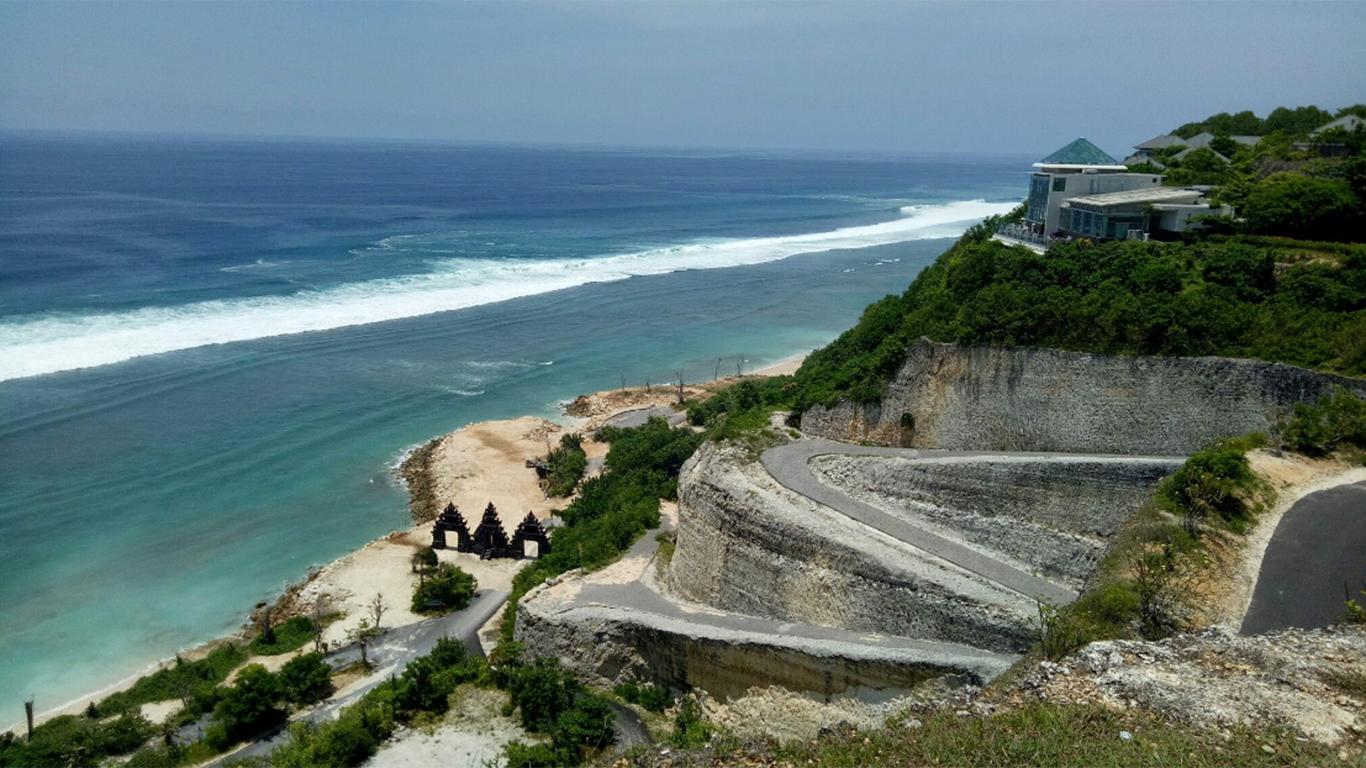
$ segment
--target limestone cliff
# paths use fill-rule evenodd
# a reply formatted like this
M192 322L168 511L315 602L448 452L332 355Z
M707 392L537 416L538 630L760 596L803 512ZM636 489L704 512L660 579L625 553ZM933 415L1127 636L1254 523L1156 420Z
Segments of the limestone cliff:
M1242 359L1098 355L1049 349L962 346L920 339L911 349L880 402L864 404L841 402L830 407L814 407L802 415L802 429L808 434L838 440L924 448L1050 451L1137 454L1188 454L1215 439L1255 431L1271 432L1296 403L1315 400L1340 384L1366 397L1366 381L1322 374L1293 366Z

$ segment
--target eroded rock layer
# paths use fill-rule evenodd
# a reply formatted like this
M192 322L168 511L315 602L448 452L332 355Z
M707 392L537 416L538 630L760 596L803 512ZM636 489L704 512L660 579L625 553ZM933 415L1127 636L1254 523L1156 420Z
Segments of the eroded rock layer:
M1273 429L1295 404L1317 399L1340 385L1366 396L1366 382L1327 375L1287 365L1240 359L1097 355L1048 349L961 346L921 340L913 346L880 402L863 404L847 402L809 409L802 417L802 429L809 434L843 441L926 448L1138 454L1189 454L1217 438Z

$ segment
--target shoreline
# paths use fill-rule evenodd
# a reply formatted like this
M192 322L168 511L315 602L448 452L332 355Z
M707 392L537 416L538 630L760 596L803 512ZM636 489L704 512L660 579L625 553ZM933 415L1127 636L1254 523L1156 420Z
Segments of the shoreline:
M388 606L384 623L386 629L398 628L426 618L408 611L408 600L417 577L405 568L412 551L429 543L431 521L448 500L458 505L472 527L483 511L482 497L498 506L504 527L510 532L528 510L544 521L571 499L546 499L525 459L544 454L561 433L595 431L608 419L623 412L675 403L677 388L666 384L599 391L561 402L559 420L533 416L472 422L409 448L393 470L409 495L410 524L377 537L324 564L311 566L303 577L267 600L275 623L306 612L318 598L326 596L331 607L351 609L323 632L328 645L344 644L346 631L364 614L364 603L374 592L357 593L357 589L378 584ZM85 708L174 663L177 658L196 659L225 642L249 642L259 608L248 609L239 630L187 647L149 664L136 673L34 714L34 726L63 715L79 715ZM512 576L527 560L482 561L472 555L441 550L440 561L456 564L477 577L480 588L509 588ZM797 352L739 376L724 376L708 382L684 385L687 395L699 395L742 378L792 375L809 353ZM247 662L276 666L297 655L297 651L270 656L249 658ZM584 442L591 464L596 459L599 466L607 447L594 442ZM22 719L2 728L21 735L26 723ZM497 613L489 626L497 624Z

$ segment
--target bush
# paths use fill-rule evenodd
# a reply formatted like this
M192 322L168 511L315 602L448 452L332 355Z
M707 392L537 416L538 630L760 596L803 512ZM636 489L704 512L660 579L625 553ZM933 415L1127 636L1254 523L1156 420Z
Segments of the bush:
M630 703L638 705L650 711L657 712L662 712L673 702L673 698L667 689L650 683L638 684L632 680L615 687L614 691L625 700Z
M253 664L246 667L240 672L234 685L223 692L214 710L214 724L222 729L209 743L220 750L228 744L234 743L261 735L284 721L285 713L279 706L284 699L284 691L280 679L258 664Z
M1336 388L1332 393L1313 404L1302 403L1295 406L1293 417L1283 431L1282 437L1286 446L1292 450L1312 456L1323 456L1342 448L1366 449L1366 402L1344 388Z
M1217 445L1193 454L1185 464L1159 486L1158 499L1166 509L1181 516L1189 533L1196 536L1205 520L1215 517L1231 529L1240 532L1246 529L1250 516L1250 509L1244 497L1255 489L1256 481L1243 450L1225 445Z
M128 710L146 703L179 699L183 700L212 687L226 678L228 674L247 658L247 652L241 647L232 643L225 643L215 647L202 659L187 662L178 655L173 665L138 679L129 689L109 695L97 705L97 712L103 716Z
M416 613L442 613L465 608L470 602L477 590L477 580L470 574L450 563L445 563L438 566L435 572L427 577L415 588L412 600L412 610Z
M1286 172L1271 175L1252 186L1239 213L1246 218L1248 229L1254 233L1306 238L1345 240L1362 239L1356 230L1361 224L1359 204L1349 184L1342 180L1312 177L1297 173Z
M703 747L711 740L714 730L710 723L703 719L700 706L695 697L690 695L680 700L674 719L674 730L668 741L676 747L691 749Z
M315 652L298 656L290 660L280 669L279 676L284 700L298 706L305 706L326 699L335 691L331 679L331 667L325 662L323 654Z
M1038 602L1038 640L1040 651L1046 659L1056 661L1061 659L1089 642L1090 636L1076 612L1060 612L1055 606L1042 602Z
M109 757L131 753L156 734L156 728L138 713L125 713L113 720L102 722L81 716L65 715L53 718L35 727L32 740L11 739L0 743L0 766L28 766L95 765Z
M530 731L551 732L559 716L571 706L580 688L579 682L561 668L557 660L548 658L539 658L530 664L518 665L506 673L506 682L504 687L511 696L510 707L519 711L522 726Z
M582 436L576 433L561 435L560 444L546 456L547 471L545 490L548 497L566 497L572 494L585 474L588 464L586 454L582 447Z

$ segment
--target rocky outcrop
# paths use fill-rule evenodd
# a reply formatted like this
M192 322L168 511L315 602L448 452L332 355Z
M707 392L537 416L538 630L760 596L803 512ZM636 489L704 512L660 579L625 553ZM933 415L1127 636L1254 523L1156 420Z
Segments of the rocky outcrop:
M1003 652L1020 651L1031 644L1036 606L1032 600L783 488L757 463L742 456L737 448L708 444L684 466L680 481L680 523L677 547L669 568L669 586L688 599L731 612L871 632L960 643Z
M1296 403L1315 400L1340 385L1366 397L1366 381L1321 374L1293 366L1242 359L1097 355L1048 349L961 346L922 339L913 346L879 403L841 402L831 407L814 407L801 416L804 433L842 441L925 448L1139 454L1187 454L1216 439L1256 431L1270 432Z
M1160 479L1180 466L1180 458L1095 457L1062 455L988 455L941 457L929 452L920 458L830 454L816 457L809 463L814 474L826 484L889 513L963 539L1040 574L1079 589L1105 551L1110 537L1150 496Z

